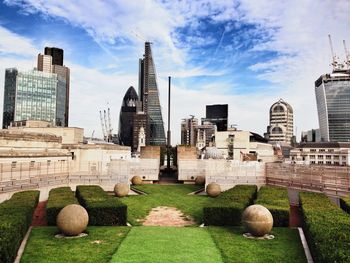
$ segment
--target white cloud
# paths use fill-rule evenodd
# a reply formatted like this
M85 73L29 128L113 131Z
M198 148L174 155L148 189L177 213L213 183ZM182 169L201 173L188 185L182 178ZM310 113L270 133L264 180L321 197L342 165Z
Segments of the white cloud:
M173 142L179 142L181 119L191 114L204 118L205 104L228 103L230 122L238 124L238 127L263 133L268 123L268 111L271 104L282 97L293 106L295 114L295 124L299 131L318 127L314 90L314 82L320 75L329 71L330 56L327 35L332 34L335 49L337 53L342 53L341 40L350 36L350 1L344 0L333 1L329 0L321 1L301 0L297 1L257 0L175 1L171 0L165 1L69 1L19 0L5 2L22 6L25 11L58 18L85 29L102 47L109 51L117 48L120 42L131 42L136 47L133 56L142 49L143 38L154 42L153 53L159 74L158 79L163 115L166 116L167 90L167 75L182 78L205 75L219 76L221 72L211 72L205 68L194 67L188 63L189 47L182 46L176 30L181 27L189 28L191 34L188 39L195 44L202 45L206 43L203 39L194 37L201 27L200 19L210 17L215 23L235 23L236 28L246 24L252 24L257 27L232 44L231 54L245 40L253 39L254 46L249 53L272 51L277 55L272 59L251 65L252 74L279 86L279 90L275 89L248 95L232 95L222 94L228 89L226 84L209 82L198 92L187 87L173 85L172 120ZM112 108L114 127L118 119L121 100L129 85L137 85L137 75L125 74L107 74L95 69L67 63L72 69L71 92L71 124L85 127L88 135L95 129L100 129L98 111L109 101ZM24 41L30 48L25 49L25 55L37 53L31 41ZM225 27L227 32L232 29L233 24ZM229 89L235 88L237 83L231 83ZM15 48L14 54L22 48Z
M17 55L27 57L34 56L32 55L38 53L36 48L33 43L33 42L17 34L10 31L4 27L0 25L0 54Z

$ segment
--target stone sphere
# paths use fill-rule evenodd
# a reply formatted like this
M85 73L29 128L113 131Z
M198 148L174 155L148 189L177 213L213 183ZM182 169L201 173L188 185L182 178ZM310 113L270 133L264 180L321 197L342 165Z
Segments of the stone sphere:
M254 236L264 236L264 235L269 233L271 230L273 226L273 218L271 213L268 209L261 205L251 205L244 210L242 217L242 222L245 229L248 232Z
M120 197L124 197L128 195L129 191L129 186L127 184L123 183L117 183L114 188L114 190L115 196Z
M72 204L64 207L59 213L57 217L57 226L63 233L64 234L68 236L76 236L82 233L86 228L88 224L89 218L88 214L84 207L81 206L76 204Z
M195 180L195 184L198 185L204 185L205 183L205 176L197 176Z
M141 185L142 184L142 180L140 176L133 176L131 180L132 184L135 185Z
M209 185L208 183L206 190L207 194L211 197L216 197L220 195L221 191L220 185L216 183L210 183Z

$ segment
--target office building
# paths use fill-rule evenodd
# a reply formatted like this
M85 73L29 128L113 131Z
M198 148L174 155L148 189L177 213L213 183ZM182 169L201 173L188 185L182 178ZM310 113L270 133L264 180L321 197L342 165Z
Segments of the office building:
M146 145L165 145L166 141L160 103L156 75L156 71L153 59L150 42L145 42L145 51L144 58L140 59L139 78L139 95L142 106L142 109L147 116L146 139Z
M54 73L60 76L65 79L66 86L65 91L66 91L65 98L64 123L63 121L65 127L68 127L69 119L69 105L70 83L70 69L63 65L63 50L59 48L51 47L45 47L45 54L39 54L37 62L37 70L40 71L50 73Z
M119 132L118 130L119 137L119 141L120 145L131 146L132 150L132 151L137 149L137 144L135 147L136 142L133 142L134 124L134 120L137 110L138 96L134 88L135 87L130 86L124 96L120 112L119 123Z
M202 118L202 124L205 122L210 122L216 125L217 127L217 131L227 131L228 115L228 105L226 104L217 104L215 105L207 105L206 108L206 118Z
M320 130L318 129L310 129L312 130L304 131L301 134L301 142L321 142L321 137Z
M181 145L196 146L197 137L197 133L198 119L193 116L191 118L185 119L181 122Z
M15 68L10 69L6 69L5 76L4 101L3 120L3 128L7 128L12 121L37 120L46 121L55 126L64 126L66 83L65 79L58 75L53 73L48 73L35 70L25 71L20 71Z
M290 157L289 162L293 163L311 165L325 165L346 166L350 165L350 143L344 142L320 142L316 143L312 142L302 142L295 148L290 151Z
M293 136L293 110L291 106L286 102L281 99L274 103L270 108L270 116L269 120L270 122L267 128L267 132L264 137L270 142L275 143L284 143L291 144Z
M44 52L45 55L50 55L52 58L52 64L54 65L58 65L63 66L63 61L64 53L63 49L58 48L54 47L45 47Z
M336 70L330 74L326 74L317 79L315 83L315 90L321 139L323 141L346 142L350 141L350 70Z

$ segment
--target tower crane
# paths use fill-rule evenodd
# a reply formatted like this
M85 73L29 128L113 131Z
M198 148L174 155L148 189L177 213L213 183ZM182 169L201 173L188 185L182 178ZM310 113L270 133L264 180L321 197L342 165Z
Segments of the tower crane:
M104 140L106 140L106 132L104 123L102 115L102 111L100 109L100 118L102 130L102 132Z
M111 141L112 139L112 129L113 131L112 127L111 120L110 112L110 108L108 108L108 141Z
M332 55L332 61L331 65L333 66L333 71L335 71L342 70L344 67L344 65L338 62L337 59L337 58L334 52L333 47L331 36L329 33L328 37Z
M350 69L350 53L348 52L345 40L343 40L343 44L346 58L345 62L349 69Z

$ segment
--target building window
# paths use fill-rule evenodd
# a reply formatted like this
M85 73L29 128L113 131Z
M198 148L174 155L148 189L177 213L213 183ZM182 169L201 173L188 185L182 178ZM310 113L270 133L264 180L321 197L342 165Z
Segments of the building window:
M331 161L326 161L327 166L328 165L331 165Z
M323 159L323 155L319 155L317 156L319 159Z
M310 159L315 159L315 155L310 155Z
M316 149L310 149L310 152L316 152Z
M12 169L16 168L17 162L15 161L11 163L11 167Z
M318 161L318 164L323 164L323 161Z
M334 149L328 149L328 152L334 152Z
M342 156L342 160L346 160L346 156Z
M319 152L325 152L325 149L319 149Z
M47 160L47 166L50 166L51 164L51 160Z
M35 162L36 161L31 161L30 164L30 168L34 168Z
M336 161L335 160L334 165L339 165L339 163L340 162Z
M331 159L331 155L326 155L326 159Z
M342 166L343 164L345 167L346 163L347 162L342 162Z
M311 161L311 164L315 164L315 161Z
M336 160L339 160L339 155L335 155L333 158Z

